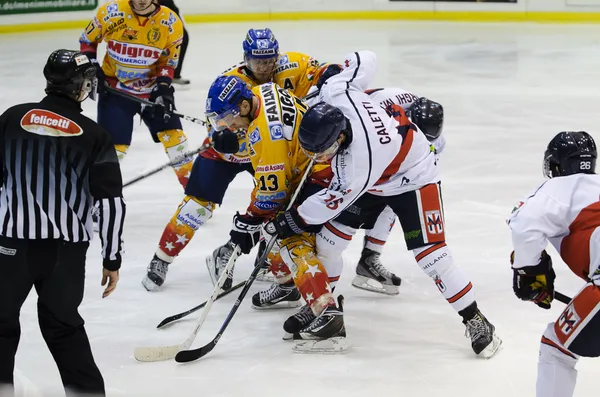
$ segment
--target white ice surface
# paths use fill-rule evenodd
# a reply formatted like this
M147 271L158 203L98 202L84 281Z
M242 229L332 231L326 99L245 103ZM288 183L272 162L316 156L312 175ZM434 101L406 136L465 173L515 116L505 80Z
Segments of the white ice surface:
M600 26L508 25L385 22L292 22L267 24L277 35L282 50L306 52L322 61L341 61L348 51L373 49L380 57L376 86L400 86L443 103L446 114L445 132L448 145L442 157L442 167L448 243L458 264L471 276L481 310L495 324L504 344L500 353L488 362L474 357L460 319L406 252L398 226L384 250L383 263L403 279L399 297L380 296L351 288L350 282L361 247L361 238L356 238L346 253L346 268L336 291L346 295L346 324L351 350L344 356L309 356L292 354L291 345L282 341L282 323L291 312L253 312L247 298L215 350L203 360L182 366L173 362L137 363L132 356L134 346L182 343L193 326L193 318L161 332L154 328L161 319L205 301L212 289L203 258L227 240L232 213L245 209L252 180L245 174L234 181L223 204L171 268L164 291L148 294L139 284L164 227L182 198L182 191L170 169L127 189L126 253L118 289L109 299L101 300L99 240L90 247L85 299L81 307L98 365L104 375L109 396L381 396L484 396L521 397L534 396L538 343L547 323L556 319L564 305L556 302L548 312L514 298L511 287L510 238L505 221L515 202L541 182L542 154L549 139L562 130L587 130L599 140ZM176 92L178 110L194 116L202 116L207 89L214 77L241 58L241 44L248 27L265 27L266 23L190 25L191 42L183 72L194 84ZM51 50L61 47L77 48L78 30L0 36L0 111L20 102L39 100L43 94L42 66ZM22 308L21 318L23 333L16 361L16 383L19 396L61 396L60 377L39 333L33 293ZM137 125L130 154L122 165L125 181L167 161L160 144L154 144L144 127ZM600 360L583 360L578 364L579 374L576 397L597 396ZM216 303L194 346L210 341L235 301L233 295ZM570 295L577 291L581 283L555 255L557 290ZM200 144L206 133L198 125L184 124L192 147ZM255 255L240 258L235 279L242 280L249 272ZM95 118L95 104L85 103L85 113ZM256 283L250 294L267 285Z

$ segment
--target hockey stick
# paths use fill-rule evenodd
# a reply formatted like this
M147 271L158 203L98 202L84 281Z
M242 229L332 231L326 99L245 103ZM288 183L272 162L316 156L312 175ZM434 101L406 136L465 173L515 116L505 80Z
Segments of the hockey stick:
M125 183L122 187L126 187L155 174L182 161L187 158L192 157L195 155L211 148L213 145L212 143L208 143L196 149L182 154L172 161L152 170L142 174Z
M193 313L204 307L207 303L206 301L201 304L196 306L195 307L184 312L179 313L168 317L162 320L157 326L158 329L160 329ZM247 280L244 280L231 288L219 294L215 300L219 300L219 299L240 288L244 286ZM264 269L262 270L268 271L268 269Z
M572 300L573 299L557 291L555 291L554 294L554 299L555 299L562 303L567 305L571 303Z
M157 104L146 99L142 98L136 96L122 91L117 89L110 86L105 86L106 91L110 93L139 103L143 105L153 107L158 106L162 106ZM174 112L168 112L171 114L182 119L198 124L205 126L207 125L206 121L205 121L200 118L184 115L180 113Z
M212 341L200 348L191 350L183 349L176 354L175 361L182 363L194 361L204 356L213 350L231 321L249 290L256 277L262 268L262 266L256 266L253 270L245 285L217 334ZM287 211L291 208L293 204L300 192L311 170L313 163L312 159L308 165L306 170L287 207ZM257 262L263 264L278 238L277 234L269 241L265 250Z
M226 266L214 287L213 292L206 304L202 313L189 337L182 344L159 347L139 347L134 350L134 356L136 360L143 362L150 362L168 360L173 358L181 351L189 349L196 337L218 295L222 291L221 288L227 277L229 272L233 267L237 258L240 254L240 249L236 246Z

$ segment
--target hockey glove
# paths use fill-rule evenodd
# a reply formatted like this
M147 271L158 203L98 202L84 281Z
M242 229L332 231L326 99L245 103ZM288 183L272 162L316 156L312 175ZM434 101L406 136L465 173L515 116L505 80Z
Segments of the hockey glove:
M168 84L164 83L158 83L153 89L150 94L150 101L154 102L156 105L151 109L153 113L152 116L153 117L163 118L164 122L168 122L171 116L175 109L174 98L174 91L173 87Z
M218 152L226 154L234 154L239 152L239 144L238 135L234 132L228 129L221 131L217 131L212 134L213 148Z
M279 239L283 239L306 232L311 233L316 233L321 230L321 225L308 225L302 218L295 207L292 208L276 216L276 218L265 226L265 231L272 235L277 235Z
M243 254L249 254L253 247L259 242L261 235L261 226L263 222L263 218L257 218L244 214L240 214L237 212L233 219L233 225L230 234L232 243L238 246Z
M316 86L320 90L324 83L331 77L340 73L342 70L341 66L337 64L331 64L324 70L319 79Z
M106 82L106 78L101 65L98 61L96 57L97 53L87 52L89 53L84 53L88 58L95 68L96 69L97 87L97 94L98 98L106 95L107 93L105 86Z
M551 258L544 249L541 255L540 261L538 265L525 267L516 269L513 268L513 289L516 296L521 299L527 301L532 301L542 308L546 309L550 309L552 301L554 297L554 281L556 277L555 273L552 267L552 262ZM514 264L514 250L511 254L511 264Z

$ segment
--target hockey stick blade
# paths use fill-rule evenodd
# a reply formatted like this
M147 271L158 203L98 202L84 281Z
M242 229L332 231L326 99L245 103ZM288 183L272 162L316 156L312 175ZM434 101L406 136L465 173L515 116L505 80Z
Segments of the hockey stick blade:
M169 360L175 357L180 351L187 350L191 347L211 308L221 290L222 286L226 279L229 272L233 267L236 259L241 253L240 248L236 246L222 274L214 287L212 294L206 304L192 332L182 344L160 347L139 347L134 349L134 356L137 361L148 362Z
M213 340L201 348L189 350L186 348L175 354L175 362L184 363L194 361L204 356L213 350L237 311L241 303L248 292L253 282L262 268L257 266L253 270L245 285L229 313L226 319ZM278 236L274 236L268 244L264 252L259 261L259 263L264 262L275 243Z
M204 356L213 350L231 321L256 278L259 272L263 269L262 264L267 258L273 247L277 243L278 234L272 236L263 253L257 261L260 265L255 267L252 272L229 313L214 339L206 345L198 349L189 350L185 349L177 353L175 357L175 361L182 363L194 361ZM286 211L291 208L299 194L310 172L314 161L311 159L293 195L287 205Z
M199 305L198 305L191 309L184 312L173 315L168 317L161 321L157 326L158 330L193 313L201 309L206 305L208 301L206 301ZM246 279L231 288L219 294L215 300L219 300L219 299L244 286L246 282Z

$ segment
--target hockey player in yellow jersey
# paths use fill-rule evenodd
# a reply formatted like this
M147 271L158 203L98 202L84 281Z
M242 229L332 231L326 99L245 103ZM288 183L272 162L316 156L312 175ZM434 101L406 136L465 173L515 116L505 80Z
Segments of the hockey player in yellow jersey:
M148 128L155 142L161 142L168 156L171 161L187 150L187 139L183 131L180 119L170 115L174 109L173 89L171 85L175 69L177 65L183 33L182 22L173 11L166 7L160 6L156 0L112 0L100 7L95 16L88 24L80 39L81 50L96 64L99 83L98 123L106 129L112 137L119 159L124 158L131 143L134 115L139 114ZM158 106L143 109L139 103L107 92L104 88L105 84L122 91L144 98L148 98ZM189 178L193 161L189 158L176 163L173 167L180 184L185 187ZM107 42L107 51L102 63L97 61L97 47L103 41Z
M270 220L283 210L297 188L304 173L311 163L298 138L298 132L307 107L300 99L273 83L264 84L249 90L241 79L231 76L222 76L216 79L209 90L205 113L216 131L243 129L247 131L246 139L254 172L255 186L251 194L250 204L244 214L236 213L230 235L232 244L237 245L245 255L259 242L263 223ZM278 303L287 303L287 307L300 306L300 293L317 317L326 310L337 310L326 270L316 255L314 233L320 230L321 226L305 227L303 232L285 239L281 243L281 254L277 253L271 257L281 261L281 274L287 278L273 285L271 289L255 294L252 300L255 307L263 307L264 295L279 294ZM329 167L328 163L318 164L310 171L314 174ZM338 335L345 336L342 318ZM271 264L271 270L278 274L278 269ZM305 186L306 191L310 191L311 187ZM274 301L269 297L268 302Z
M213 140L215 148L203 152L196 158L186 190L186 195L164 230L157 249L142 283L149 290L157 290L164 282L168 267L190 241L196 232L211 216L217 204L221 204L228 186L239 172L253 172L245 131L241 131L232 151L224 149L219 141L220 134L209 127L207 142ZM304 96L318 79L327 66L321 66L318 61L306 55L298 53L280 53L278 43L270 29L250 29L243 42L244 62L225 71L221 76L235 76L242 80L251 88L263 83L274 82L281 87L287 87L295 96ZM207 264L213 283L218 279L222 261L226 262L232 250L232 244L228 242L207 258ZM231 287L232 279L228 278L224 285L224 289Z

